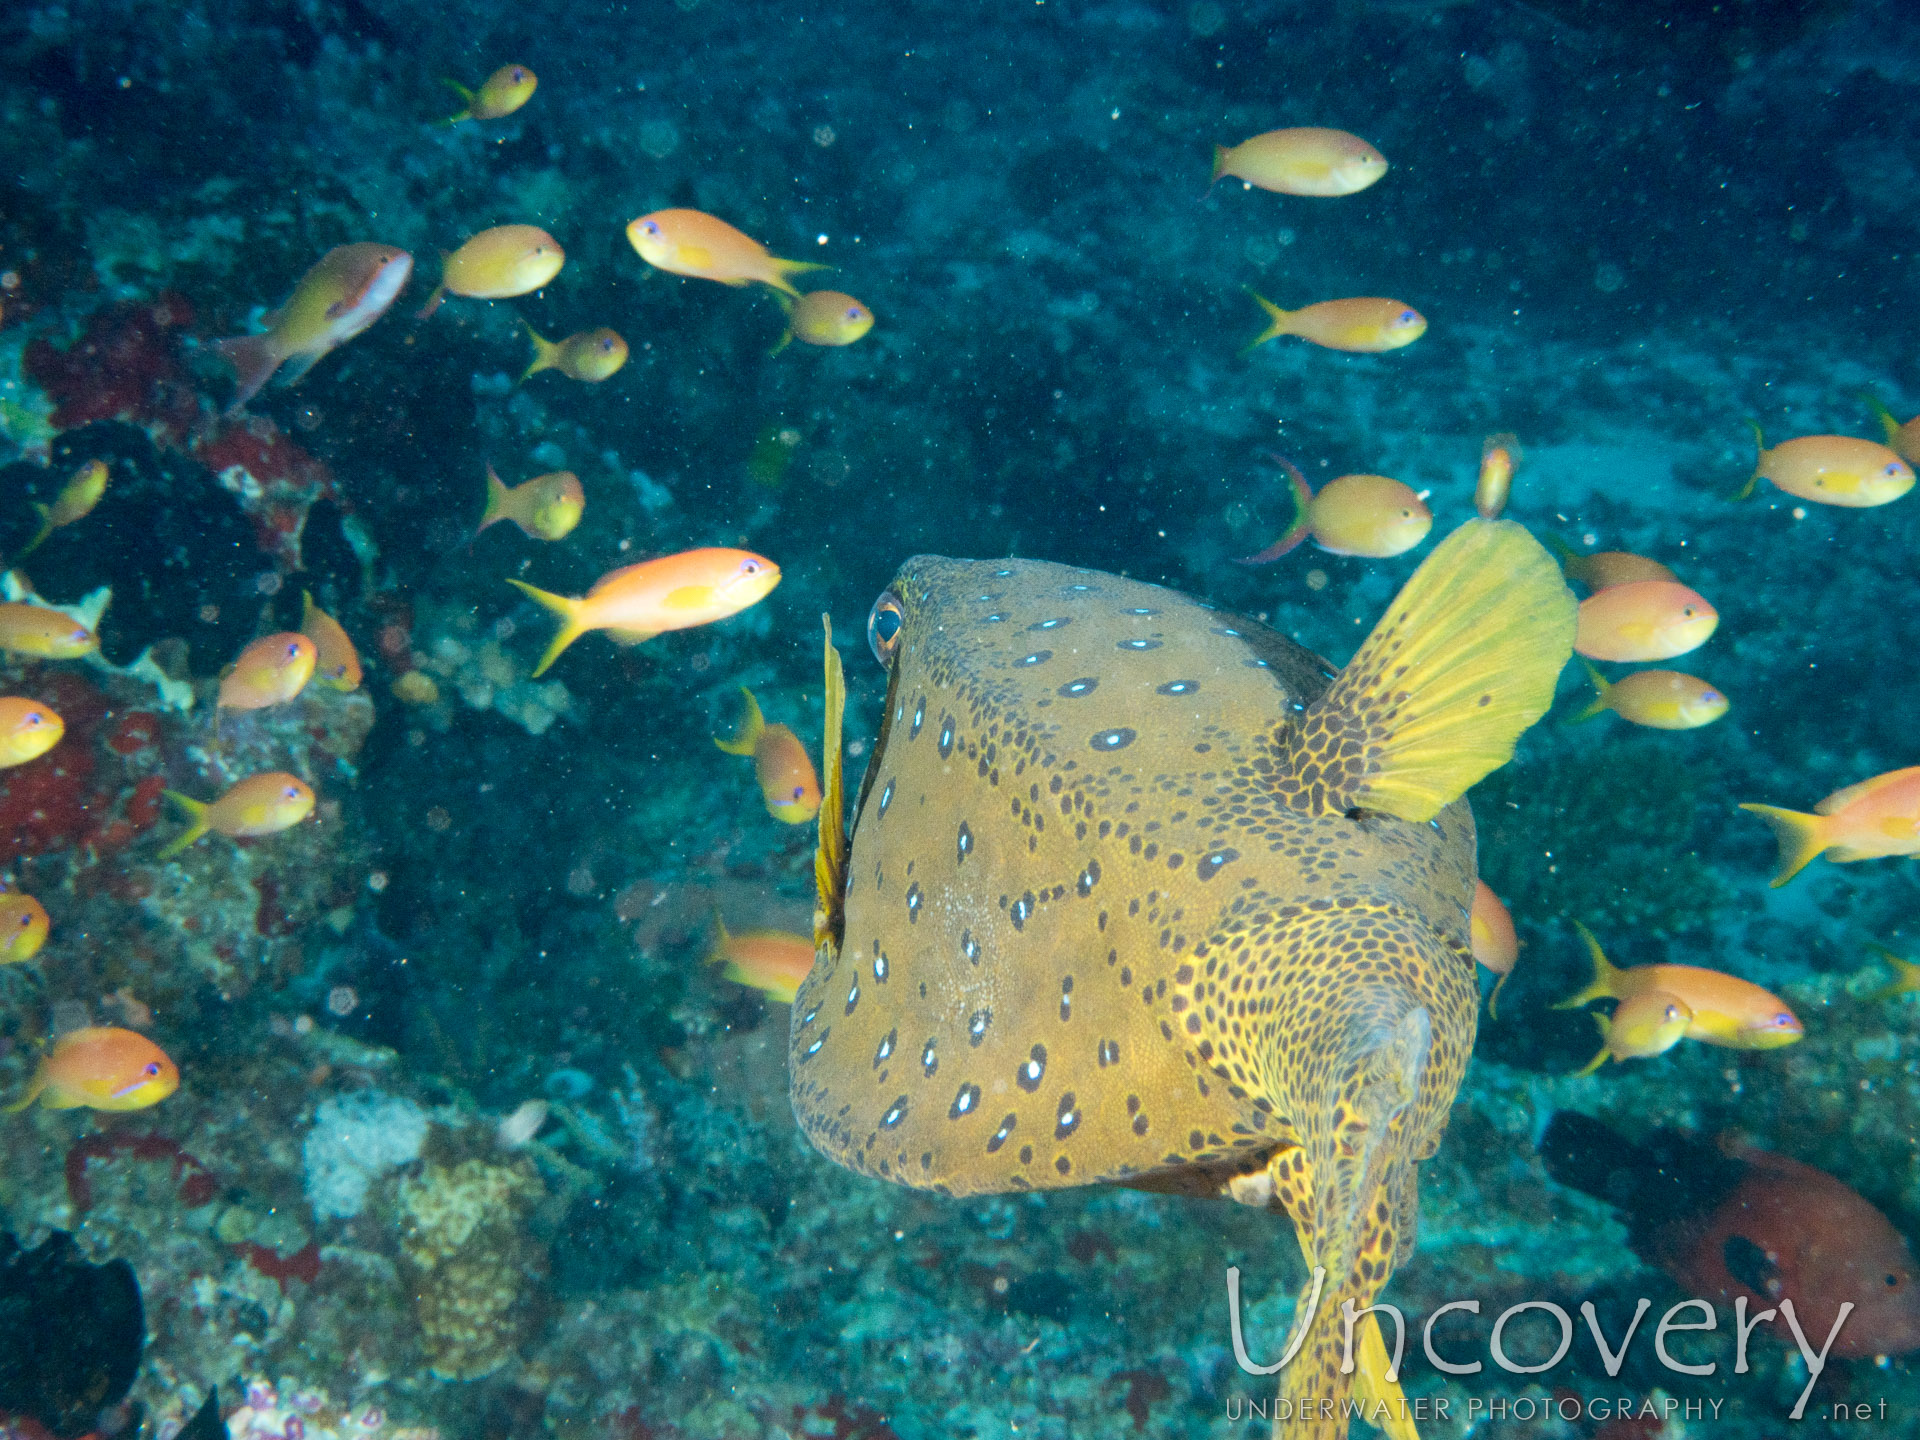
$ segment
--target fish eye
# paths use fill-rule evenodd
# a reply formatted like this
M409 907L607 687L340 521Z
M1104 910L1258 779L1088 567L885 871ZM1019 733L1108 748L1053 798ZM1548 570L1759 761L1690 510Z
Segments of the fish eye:
M283 790L283 797L289 800L296 800L300 798L300 792L297 787L289 786Z
M158 1063L149 1061L143 1069L143 1073L149 1077L157 1077L160 1072L160 1067Z
M1683 608L1682 615L1686 618L1693 618L1696 612L1694 607L1688 606Z
M846 313L846 318L851 321L857 321L862 318L863 312L859 306L849 307Z
M758 573L761 568L760 564L755 560L749 559L741 563L739 574L750 575Z
M640 227L643 233L652 236L658 236L661 232L658 222L649 220L644 222Z
M1403 324L1410 324L1419 318L1417 312L1411 309L1402 311L1398 318L1398 323Z
M30 711L23 717L23 724L30 727L36 727L44 723L44 717L40 711Z
M1897 1288L1899 1284L1899 1279L1897 1275L1889 1272L1884 1278L1886 1285L1890 1288Z
M23 914L20 918L18 923L23 928L30 927L33 920L32 914Z
M792 788L791 798L795 800L801 799L804 793L804 786L797 785Z
M1890 463L1885 468L1883 473L1888 476L1896 476L1900 473L1901 467L1896 463Z
M599 345L603 352L610 353L614 347L614 341L609 337L604 337L600 340Z
M897 647L904 620L903 606L893 591L886 591L877 601L870 615L867 628L870 647L877 661L884 667L889 666Z

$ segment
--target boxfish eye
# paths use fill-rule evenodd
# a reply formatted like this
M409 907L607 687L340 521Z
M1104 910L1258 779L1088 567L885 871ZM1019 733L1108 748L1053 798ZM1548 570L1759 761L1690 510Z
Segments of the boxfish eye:
M897 647L904 620L903 608L897 596L891 591L886 591L877 601L870 615L867 629L870 647L877 661L884 667L889 666Z

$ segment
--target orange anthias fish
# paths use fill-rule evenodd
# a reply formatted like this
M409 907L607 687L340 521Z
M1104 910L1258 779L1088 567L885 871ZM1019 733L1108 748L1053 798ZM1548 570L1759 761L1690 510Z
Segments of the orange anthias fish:
M1647 662L1674 658L1698 648L1711 636L1718 624L1718 612L1696 592L1678 582L1649 580L1610 586L1591 595L1579 605L1574 652L1591 659L1619 662Z
M0 769L21 765L45 754L59 742L64 734L64 721L51 708L39 702L21 697L0 697Z
M1920 1350L1920 1282L1907 1241L1880 1210L1825 1171L1752 1148L1728 1154L1723 1146L1669 1132L1657 1132L1644 1146L1632 1144L1597 1120L1564 1110L1549 1123L1540 1147L1547 1171L1556 1180L1627 1210L1633 1249L1676 1279L1683 1293L1732 1310L1738 1298L1761 1317L1791 1298L1798 1326L1816 1355L1831 1336L1830 1357L1855 1358ZM1791 1349L1796 1342L1782 1317L1764 1327ZM1824 1363L1809 1358L1808 1390ZM1855 1307L1838 1326L1842 1304Z
M873 328L873 313L858 300L843 292L824 290L807 293L795 301L783 293L776 296L788 316L788 329L770 353L778 354L795 339L814 346L834 347L850 345L865 336Z
M1920 854L1920 766L1893 771L1836 791L1818 803L1812 815L1760 804L1743 804L1738 808L1757 814L1773 828L1780 850L1778 871L1770 883L1775 888L1782 886L1815 858L1822 856L1835 863Z
M1482 519L1496 520L1503 512L1509 497L1513 472L1520 454L1517 438L1511 434L1503 433L1488 437L1484 442L1475 496L1476 509Z
M501 118L518 110L532 97L539 80L529 68L518 64L502 66L491 74L476 92L450 79L442 81L462 97L466 107L442 123L450 125L465 121Z
M1869 394L1864 397L1882 424L1886 438L1886 444L1910 464L1920 463L1920 417L1916 417L1902 424L1877 397Z
M1734 499L1745 499L1753 493L1760 478L1770 479L1779 490L1809 502L1852 508L1868 508L1886 504L1906 494L1916 482L1912 467L1886 445L1847 436L1825 435L1798 437L1767 449L1760 426L1752 424L1758 454L1754 473Z
M174 790L162 792L189 817L189 828L157 852L157 858L167 859L189 847L211 831L233 838L257 838L278 833L303 821L315 807L315 794L305 782L285 772L263 772L241 779L210 803L197 801Z
M1265 550L1236 562L1245 565L1268 564L1290 552L1310 535L1318 547L1332 554L1378 558L1400 555L1423 541L1431 529L1432 513L1418 494L1397 480L1374 474L1345 475L1329 481L1316 496L1298 468L1281 456L1268 455L1288 473L1295 507L1295 519L1281 537Z
M1377 182L1389 168L1383 154L1362 139L1342 130L1317 127L1294 127L1263 133L1230 148L1217 145L1214 150L1212 183L1227 175L1269 191L1303 197L1340 197L1359 192Z
M23 962L33 957L41 948L50 931L50 919L43 905L35 897L16 891L0 892L0 965Z
M365 331L391 306L411 276L412 257L403 250L381 244L357 243L331 249L305 274L286 303L266 317L267 333L234 337L215 342L215 350L235 368L239 387L227 411L230 415L254 396L284 363L291 362L282 383L295 384L326 354Z
M1649 580L1677 581L1676 573L1659 562L1628 552L1609 551L1581 554L1556 535L1549 533L1543 538L1558 557L1567 576L1593 591Z
M92 653L98 649L97 637L86 627L65 613L47 606L15 601L0 602L0 650L45 659L71 659Z
M1619 1062L1636 1058L1653 1058L1671 1049L1684 1038L1693 1020L1692 1011L1675 995L1648 988L1621 1002L1610 1017L1594 1016L1603 1036L1602 1050L1576 1074L1582 1076L1592 1074L1610 1059Z
M86 1027L62 1034L43 1057L23 1098L4 1108L6 1114L23 1110L37 1099L47 1109L85 1108L107 1111L132 1111L150 1107L174 1093L180 1083L177 1067L159 1047L138 1032L112 1027Z
M250 710L281 704L297 696L315 673L319 654L314 640L298 632L280 632L260 638L249 644L221 677L216 703L219 708Z
M562 539L576 527L584 512L584 491L576 475L569 471L551 472L508 488L489 464L487 502L476 535L498 521L511 521L530 537L550 541Z
M812 820L820 809L821 793L815 769L804 745L789 727L782 724L767 725L753 693L742 686L743 708L741 719L732 737L715 739L716 746L728 754L753 756L763 798L770 814L787 824L802 824Z
M575 333L558 342L549 341L523 322L527 334L534 347L534 359L520 377L521 384L541 371L555 370L571 379L587 383L602 383L621 369L629 357L629 345L615 330L605 327Z
M691 550L618 569L602 576L584 597L573 598L543 591L514 578L507 581L561 618L561 626L532 675L539 677L582 634L605 628L618 643L639 643L663 632L696 627L725 619L759 602L777 586L782 575L778 566L764 557L737 549L711 547Z
M90 514L104 494L110 475L107 463L97 458L88 462L75 472L62 487L51 506L40 504L35 506L42 519L41 528L15 558L15 562L34 551L57 529L69 525Z
M1593 960L1595 975L1590 986L1554 1007L1571 1010L1608 997L1625 1002L1655 991L1674 997L1692 1013L1684 1037L1720 1047L1755 1050L1780 1048L1804 1037L1801 1023L1786 1004L1763 988L1719 971L1683 965L1659 964L1622 968L1611 965L1591 931L1576 920L1575 927Z
M422 320L433 315L448 294L489 300L515 297L540 289L557 275L566 261L562 247L544 230L532 225L512 224L494 227L471 237L456 251L444 256L442 280L418 315Z
M339 622L315 604L309 591L303 593L303 611L301 631L314 644L316 655L314 677L331 688L345 692L354 691L362 683L363 669L353 642Z
M1243 349L1243 353L1282 336L1293 335L1325 348L1356 353L1377 353L1400 349L1424 335L1428 321L1416 310L1400 301L1385 298L1363 297L1324 301L1293 311L1285 311L1256 293L1249 292L1271 318L1270 326Z
M1584 662L1596 697L1568 723L1584 722L1610 709L1631 723L1651 728L1682 731L1699 728L1722 718L1730 707L1727 698L1703 680L1675 671L1659 669L1639 671L1616 682L1608 682L1590 662Z
M759 990L778 1003L791 1004L814 962L815 948L811 938L779 930L759 930L730 934L716 912L717 939L707 963L725 963L724 978Z
M1489 1014L1496 1019L1498 994L1517 963L1519 943L1511 915L1506 906L1483 880L1477 880L1469 920L1470 946L1474 961L1498 977L1489 999Z
M831 268L817 263L788 260L771 255L766 248L718 218L692 209L666 209L635 218L625 229L631 245L645 262L668 273L711 280L737 287L753 282L763 283L796 299L803 298L787 277L801 272Z

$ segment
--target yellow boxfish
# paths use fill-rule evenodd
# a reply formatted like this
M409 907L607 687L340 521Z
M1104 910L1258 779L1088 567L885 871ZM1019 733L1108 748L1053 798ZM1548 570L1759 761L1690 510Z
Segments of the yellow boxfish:
M753 756L762 797L771 816L789 824L802 824L814 819L820 805L820 792L816 772L803 744L789 727L782 724L767 725L757 701L750 691L742 687L743 706L741 718L732 736L714 739L716 746L728 754Z
M286 303L266 317L267 332L216 341L214 348L236 371L239 386L227 412L231 414L253 397L284 363L289 367L281 383L294 385L324 356L369 328L392 305L412 274L412 257L405 251L381 244L357 243L331 249L305 274Z
M1435 1152L1472 1046L1480 1002L1468 923L1476 876L1468 786L1509 759L1519 735L1544 714L1571 649L1576 607L1556 564L1518 524L1474 519L1436 546L1344 669L1337 671L1278 632L1152 584L1050 563L914 557L902 566L870 615L869 640L889 676L882 723L847 831L840 728L845 682L829 641L814 965L791 1010L789 1069L794 1114L819 1151L860 1173L950 1196L1042 1190L1100 1182L1255 1197L1293 1220L1317 1297L1280 1393L1328 1398L1333 1417L1289 1429L1300 1440L1344 1434L1344 1400L1400 1402L1376 1324L1361 1323L1358 1370L1346 1369L1341 1305L1369 1305L1413 1245L1416 1164Z

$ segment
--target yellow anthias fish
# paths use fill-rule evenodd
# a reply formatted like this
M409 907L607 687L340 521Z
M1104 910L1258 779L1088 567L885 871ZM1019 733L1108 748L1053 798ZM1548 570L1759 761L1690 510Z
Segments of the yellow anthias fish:
M1634 1058L1650 1058L1665 1053L1684 1039L1694 1019L1691 1009L1675 995L1649 988L1621 1001L1611 1017L1594 1016L1604 1038L1601 1051L1577 1075L1592 1075L1608 1060L1623 1061Z
M1868 394L1863 397L1882 424L1888 446L1910 464L1920 463L1920 415L1902 424L1876 396Z
M314 645L316 654L314 677L331 688L345 692L356 690L363 680L363 669L353 642L339 622L315 604L309 591L303 593L303 612L301 631Z
M1513 472L1520 454L1517 438L1508 432L1491 436L1484 441L1480 469L1476 484L1475 501L1478 514L1484 519L1497 519L1503 512L1509 497Z
M1397 300L1375 297L1359 297L1319 302L1294 311L1285 311L1256 293L1248 291L1271 319L1270 326L1243 349L1244 353L1279 337L1293 335L1325 348L1354 353L1379 353L1398 349L1417 341L1426 331L1428 322L1418 311Z
M1703 727L1725 716L1730 705L1726 697L1704 681L1677 671L1655 669L1636 672L1617 682L1608 682L1590 662L1583 661L1596 696L1584 709L1570 719L1570 724L1589 720L1610 709L1633 724L1665 730L1688 730Z
M703 212L689 209L666 209L638 217L625 228L628 239L642 260L668 273L711 280L737 287L753 282L763 283L798 300L802 297L787 277L801 272L831 268L821 264L784 259L770 254L766 248L725 222Z
M732 737L714 739L716 746L728 754L753 756L763 798L770 815L788 824L805 824L816 816L822 797L816 772L804 745L789 727L782 724L767 725L754 695L742 686L743 708L741 719Z
M34 507L41 517L41 528L15 558L16 562L34 551L57 529L69 525L90 514L103 496L110 477L110 471L106 462L97 458L88 462L73 474L63 486L51 506L37 503Z
M1785 884L1815 858L1822 856L1835 863L1920 854L1920 766L1893 771L1836 791L1817 804L1814 813L1806 814L1760 804L1743 804L1738 808L1757 814L1773 828L1780 847L1778 871L1770 883L1775 889Z
M809 972L816 956L812 939L789 932L774 930L756 930L730 934L716 911L716 942L706 961L711 964L725 964L724 978L760 991L781 1004L792 1004L798 988Z
M500 67L475 91L449 79L442 82L458 93L465 102L465 108L442 123L450 125L465 121L501 118L518 110L532 97L538 85L537 77L526 66L514 64Z
M97 637L86 627L65 613L47 606L16 601L0 602L0 651L46 659L71 659L92 653L98 649Z
M1294 127L1263 133L1230 148L1215 145L1212 182L1229 175L1268 191L1304 197L1340 197L1359 192L1377 182L1388 171L1388 163L1378 150L1357 136L1337 129L1314 127Z
M1654 991L1674 996L1692 1013L1684 1035L1703 1043L1734 1049L1772 1049L1789 1045L1803 1038L1802 1024L1784 1002L1761 987L1722 972L1687 965L1659 964L1620 968L1610 963L1590 930L1578 921L1574 925L1594 964L1594 979L1584 990L1557 1005L1557 1009L1577 1008L1608 997L1626 1003Z
M0 768L9 768L26 763L45 754L59 742L64 734L64 721L51 708L37 701L15 696L0 697Z
M573 598L543 591L514 578L507 581L561 618L561 625L532 675L537 678L581 635L603 628L619 643L640 643L664 632L696 627L725 619L759 602L777 586L782 575L778 566L764 557L737 549L706 547L627 566L602 576L584 597Z
M584 512L584 491L575 473L568 471L551 472L508 488L489 464L487 476L487 502L476 535L498 521L511 521L530 537L548 541L560 540L576 527Z
M43 905L35 897L19 892L0 892L0 965L24 962L38 953L49 933L50 919Z
M147 1108L169 1097L179 1086L179 1073L173 1061L152 1041L137 1032L115 1027L87 1027L63 1033L43 1056L24 1096L0 1113L21 1112L37 1099L46 1109L90 1108L105 1111L132 1111Z
M295 698L313 677L319 659L315 641L298 632L278 632L250 643L222 676L216 700L217 708L251 710L274 706Z
M433 315L448 294L477 299L503 299L530 293L548 284L565 264L565 252L554 238L540 227L513 223L491 228L471 237L455 251L444 256L441 281L419 313L421 320Z
M189 817L189 828L157 852L157 858L168 859L192 845L211 831L233 838L256 838L279 833L303 821L313 810L317 799L312 789L299 778L284 772L262 772L238 781L212 802L201 802L173 790L162 792Z
M1671 581L1645 580L1610 586L1591 595L1579 606L1575 651L1583 657L1614 662L1650 662L1678 657L1702 646L1718 626L1718 613L1702 596L1688 587Z
M621 369L629 358L629 347L623 337L610 328L602 327L573 334L558 342L549 341L523 322L527 334L534 347L534 358L520 378L521 383L542 371L555 370L571 379L587 383L602 383Z
M1517 962L1519 944L1512 917L1506 906L1483 880L1476 879L1474 896L1469 915L1469 934L1470 948L1475 961L1498 978L1488 1000L1489 1016L1497 1018L1497 998Z
M326 354L365 331L391 306L411 276L413 258L402 249L374 243L356 243L330 249L303 277L286 303L266 317L267 332L216 341L214 348L236 371L239 386L227 412L235 412L257 393L283 364L289 364L281 383L294 385Z
M1401 482L1385 476L1369 474L1344 475L1328 482L1316 496L1297 467L1281 456L1268 455L1288 473L1295 507L1295 520L1276 542L1257 554L1237 561L1245 566L1270 563L1288 553L1310 536L1320 549L1339 555L1384 558L1402 554L1423 542L1432 527L1432 514L1420 496Z
M777 297L788 317L788 328L770 353L777 355L796 339L811 345L829 347L850 345L867 334L874 323L873 313L858 300L843 292L824 290L806 293L796 301L781 293Z
M1869 508L1887 504L1906 494L1916 482L1913 468L1887 445L1848 436L1828 435L1806 436L1788 440L1768 449L1759 424L1750 422L1758 452L1755 470L1743 489L1732 498L1745 499L1752 495L1760 478L1768 479L1781 491L1808 502L1851 508Z

